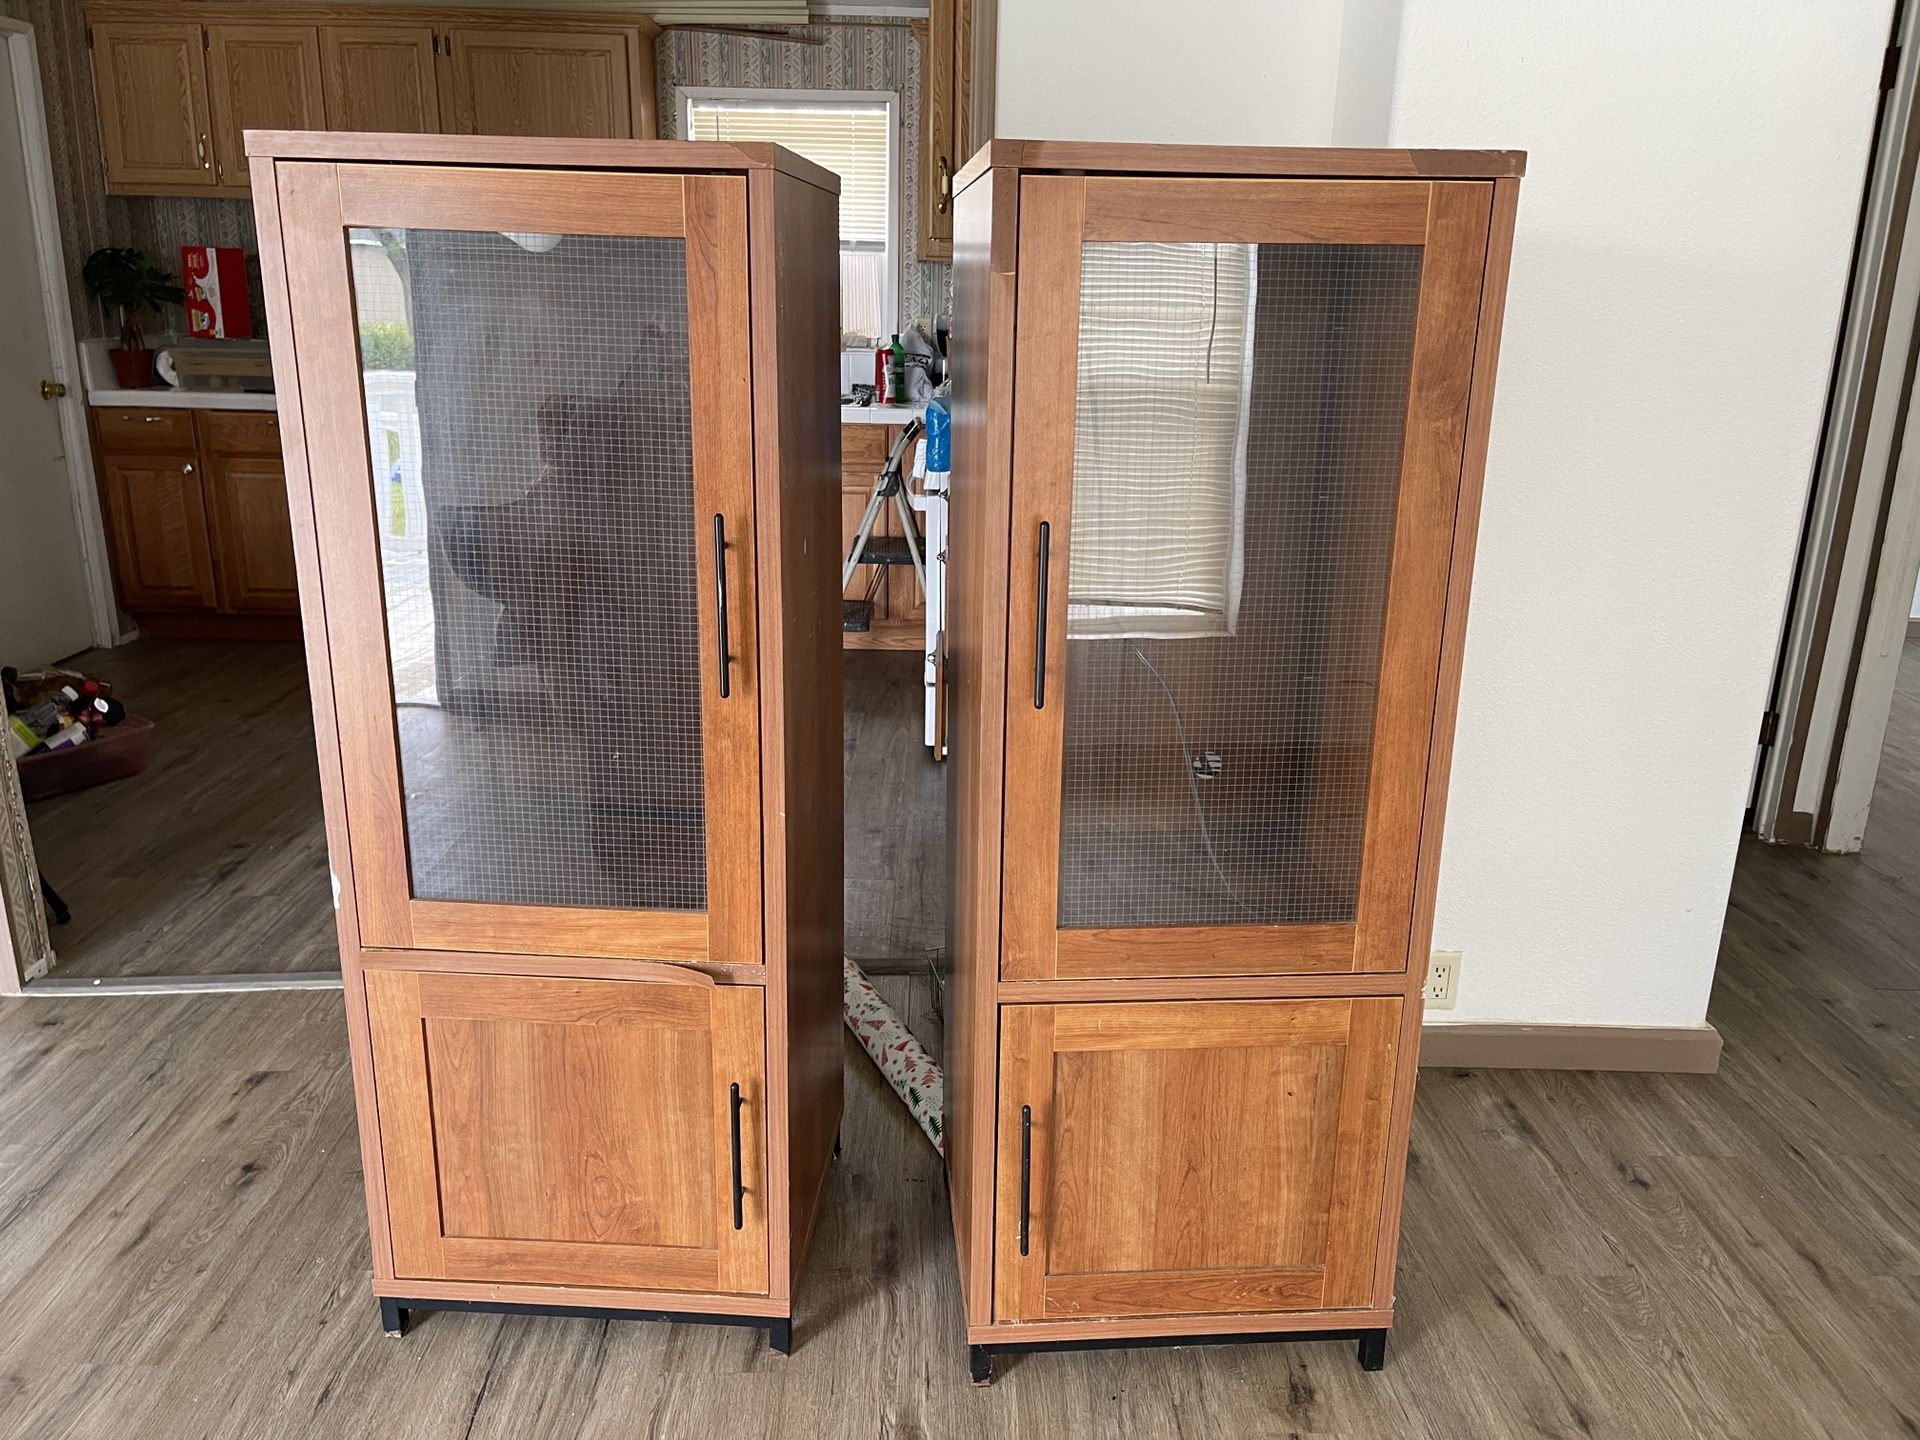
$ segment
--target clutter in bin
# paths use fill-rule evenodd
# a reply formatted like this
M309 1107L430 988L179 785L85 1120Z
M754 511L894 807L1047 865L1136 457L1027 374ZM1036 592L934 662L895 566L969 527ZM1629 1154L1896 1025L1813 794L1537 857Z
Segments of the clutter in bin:
M15 759L78 747L93 739L100 730L119 725L127 716L123 703L112 696L110 684L80 672L55 668L23 672L11 667L0 668L0 685L5 691L7 747Z

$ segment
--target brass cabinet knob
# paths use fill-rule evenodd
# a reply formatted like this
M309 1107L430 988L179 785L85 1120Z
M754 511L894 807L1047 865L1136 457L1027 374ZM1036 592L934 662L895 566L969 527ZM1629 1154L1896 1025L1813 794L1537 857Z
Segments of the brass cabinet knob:
M44 379L40 384L40 390L43 400L50 400L63 398L68 394L68 387L62 383Z

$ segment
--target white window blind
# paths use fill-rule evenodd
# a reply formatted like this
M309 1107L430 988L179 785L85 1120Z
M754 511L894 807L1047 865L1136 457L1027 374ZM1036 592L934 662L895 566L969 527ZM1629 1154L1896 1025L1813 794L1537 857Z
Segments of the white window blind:
M829 93L807 100L688 97L686 135L688 139L778 143L840 176L839 227L841 245L843 330L865 336L884 336L899 328L894 308L895 251L892 216L895 129L889 104L885 100L858 99L836 100Z
M1235 628L1241 579L1256 252L1252 245L1100 242L1083 246L1069 591L1070 636L1181 636L1229 634Z

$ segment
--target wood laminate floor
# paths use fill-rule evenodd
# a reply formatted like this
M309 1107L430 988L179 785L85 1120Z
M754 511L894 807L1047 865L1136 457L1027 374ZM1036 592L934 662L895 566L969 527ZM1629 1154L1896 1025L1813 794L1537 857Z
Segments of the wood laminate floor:
M0 1435L42 1437L714 1437L1390 1437L1887 1437L1920 1435L1920 953L1920 654L1909 654L1865 855L1840 859L1750 845L1741 856L1711 1013L1727 1044L1717 1077L1428 1071L1419 1090L1395 1333L1384 1373L1362 1374L1347 1344L1319 1343L1043 1354L1009 1360L991 1390L969 1386L939 1165L862 1054L849 1041L846 1136L799 1293L795 1354L772 1356L756 1331L579 1320L432 1314L404 1341L381 1336L371 1297L339 997L329 993L4 1002L0 1023ZM881 981L922 1033L938 1041L923 979Z

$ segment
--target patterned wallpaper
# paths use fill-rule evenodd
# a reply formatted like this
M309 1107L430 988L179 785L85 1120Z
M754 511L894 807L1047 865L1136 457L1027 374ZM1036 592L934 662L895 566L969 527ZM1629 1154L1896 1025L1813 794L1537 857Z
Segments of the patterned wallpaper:
M101 245L133 245L150 250L163 265L176 268L181 244L238 245L249 254L256 327L265 325L260 305L253 216L250 201L212 198L114 197L107 196L82 7L77 0L0 0L5 14L35 27L47 108L55 187L77 335L84 338L112 333L112 326L83 292L78 278L84 258ZM875 22L816 25L795 33L815 44L692 31L667 31L658 39L656 53L662 136L677 136L678 91L681 84L819 89L892 90L901 98L903 187L901 214L917 215L921 48L907 23ZM905 316L929 315L951 307L950 266L917 260L913 224L904 225L901 294Z
M794 32L810 44L698 31L666 31L656 49L661 136L679 138L679 87L688 85L758 88L889 90L897 93L903 125L901 215L917 216L921 57L919 44L908 24L876 21L814 25ZM948 310L951 303L950 266L917 260L915 225L904 223L901 292L903 314L909 318Z

